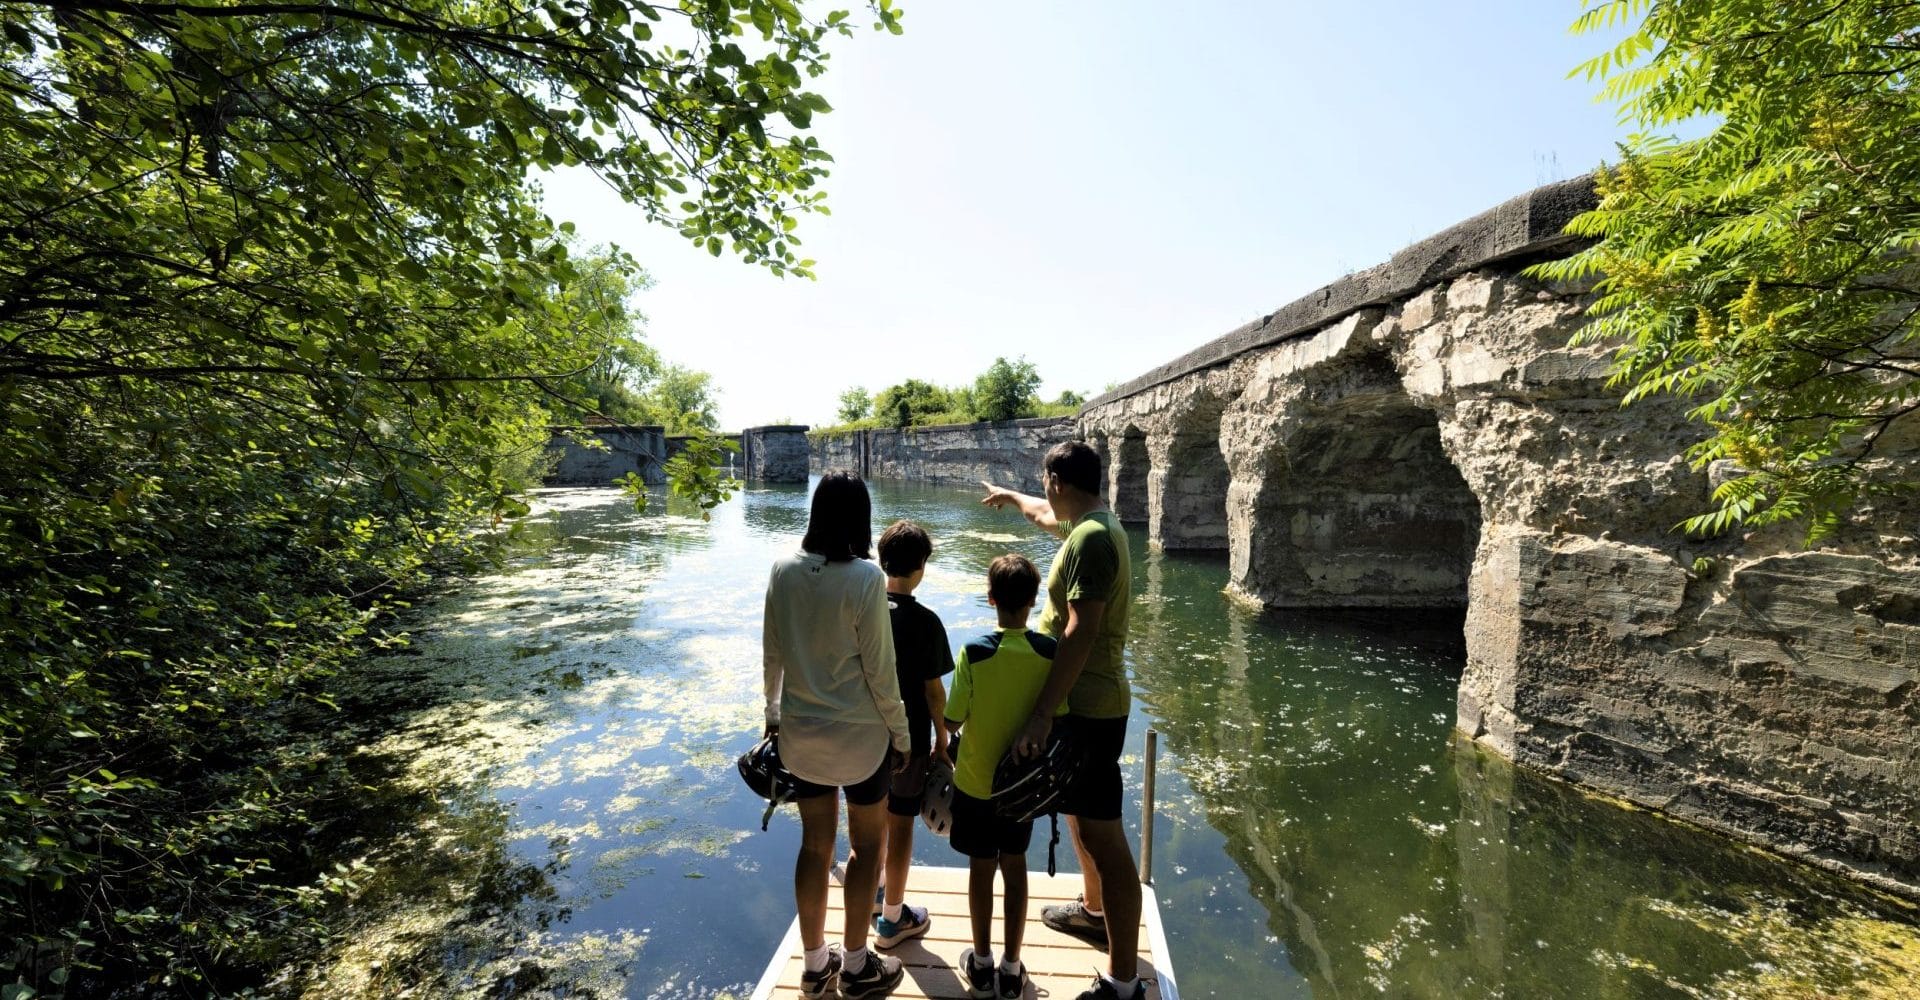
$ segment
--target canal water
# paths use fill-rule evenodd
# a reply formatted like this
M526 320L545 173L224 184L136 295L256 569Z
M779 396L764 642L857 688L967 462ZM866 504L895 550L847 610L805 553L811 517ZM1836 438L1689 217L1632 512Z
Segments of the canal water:
M1515 770L1453 736L1453 701L1462 661L1458 620L1333 620L1263 615L1228 600L1224 562L1147 553L1136 530L1132 666L1137 698L1125 767L1133 798L1125 819L1137 843L1144 730L1162 733L1154 875L1183 997L1911 997L1920 981L1920 946L1911 909L1826 875ZM410 649L375 664L368 699L403 721L360 754L375 804L391 818L341 871L357 899L337 950L297 984L311 995L744 997L789 924L798 821L790 807L760 831L762 805L739 784L731 763L760 732L760 606L769 563L795 547L805 524L807 493L798 487L748 490L704 519L658 496L645 514L611 490L546 490L511 563L417 609ZM963 490L876 483L876 518L910 517L929 528L938 546L920 598L942 616L956 645L994 623L984 599L984 567L995 554L1020 551L1045 567L1055 543ZM918 863L956 865L961 859L923 830L913 849Z

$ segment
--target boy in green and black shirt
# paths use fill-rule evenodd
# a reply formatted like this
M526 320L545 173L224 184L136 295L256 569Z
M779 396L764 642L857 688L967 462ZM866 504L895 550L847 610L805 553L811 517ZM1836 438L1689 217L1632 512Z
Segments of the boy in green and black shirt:
M944 714L949 731L965 731L954 765L954 796L950 837L953 847L970 858L969 905L974 945L961 956L961 967L973 996L1021 997L1024 971L1019 957L1027 903L1026 851L1032 834L1032 821L1016 823L998 817L991 802L996 769L1027 720L1050 674L1056 641L1025 626L1039 589L1039 572L1025 557L1009 554L995 559L988 570L988 600L997 609L999 630L966 644L958 661ZM1002 876L1006 898L1004 960L996 972L990 947L993 907L993 884L996 868Z

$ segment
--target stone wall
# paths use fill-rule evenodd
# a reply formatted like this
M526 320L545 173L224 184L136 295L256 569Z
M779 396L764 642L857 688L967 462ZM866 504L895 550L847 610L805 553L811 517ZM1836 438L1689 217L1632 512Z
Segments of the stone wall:
M1451 253L1420 252L1445 265L1357 276L1362 288L1326 289L1088 404L1079 430L1108 460L1110 502L1158 547L1226 549L1234 593L1274 608L1464 606L1468 658L1458 697L1459 729L1521 764L1920 896L1920 504L1882 502L1813 551L1792 528L1689 541L1672 526L1711 505L1709 475L1678 457L1698 432L1674 401L1647 400L1625 408L1607 382L1608 348L1567 346L1584 319L1581 290L1547 287L1519 275L1526 261L1563 250L1552 214L1533 210L1530 195L1481 218ZM1877 475L1920 480L1920 427L1896 434Z
M622 425L590 427L555 427L547 450L555 464L543 483L553 486L610 486L616 478L635 471L649 484L663 483L666 479L661 465L666 449L663 428L656 426ZM589 446L582 441L597 441L601 447Z
M746 429L742 433L741 469L747 481L786 483L806 483L809 475L808 427L802 425L774 425Z
M859 472L863 477L970 486L986 480L1028 492L1040 491L1038 472L1041 458L1055 444L1075 438L1075 418L1059 417L900 429L875 429L811 436L811 459L814 472L845 468Z

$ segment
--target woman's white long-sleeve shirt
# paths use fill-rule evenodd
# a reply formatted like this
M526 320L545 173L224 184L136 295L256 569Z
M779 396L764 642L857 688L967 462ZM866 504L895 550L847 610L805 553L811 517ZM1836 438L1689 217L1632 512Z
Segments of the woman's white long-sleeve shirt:
M865 780L882 764L889 744L906 754L910 746L907 718L899 690L883 571L869 561L830 561L802 550L775 563L770 574L763 621L763 648L767 723L779 726L781 762L798 777L817 784L843 786Z

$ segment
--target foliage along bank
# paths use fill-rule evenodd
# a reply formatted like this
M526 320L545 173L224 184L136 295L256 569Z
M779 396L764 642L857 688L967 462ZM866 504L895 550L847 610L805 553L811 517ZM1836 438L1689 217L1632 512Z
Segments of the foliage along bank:
M581 260L539 206L529 170L588 167L643 211L718 255L730 251L777 274L810 274L794 233L797 217L819 207L827 156L804 131L827 104L806 82L824 69L823 39L852 30L846 12L812 14L776 0L709 0L677 5L581 0L529 10L492 3L345 3L235 8L11 0L0 14L0 180L0 577L0 929L7 998L130 987L161 994L232 992L253 986L315 936L340 875L321 868L332 818L357 808L356 788L327 737L328 679L367 648L394 644L389 615L438 568L473 564L492 538L472 531L516 518L553 410L594 405L578 388L615 351L621 296L581 297L599 276L633 280L631 260ZM899 31L891 0L877 0L874 27Z

